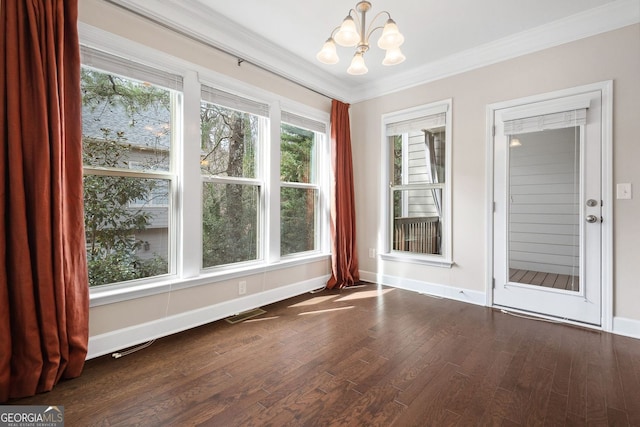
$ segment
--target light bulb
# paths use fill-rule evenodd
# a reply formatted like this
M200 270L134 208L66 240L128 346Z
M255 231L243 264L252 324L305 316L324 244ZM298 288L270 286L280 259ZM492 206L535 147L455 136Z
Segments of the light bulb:
M381 36L378 41L377 45L382 49L386 50L399 47L404 41L404 36L400 33L396 24L392 19L388 19L385 25Z
M361 53L356 53L353 58L350 66L347 70L348 73L352 75L360 75L365 74L369 71L364 61L363 54Z
M402 53L399 47L387 49L385 57L382 63L384 65L396 65L402 63L406 58Z
M334 39L338 44L342 46L349 47L356 46L360 41L360 36L358 32L354 20L349 14L343 21L339 30L335 35Z
M319 61L325 64L336 64L339 60L336 49L336 46L333 39L329 38L324 44L322 48L318 53L316 57Z

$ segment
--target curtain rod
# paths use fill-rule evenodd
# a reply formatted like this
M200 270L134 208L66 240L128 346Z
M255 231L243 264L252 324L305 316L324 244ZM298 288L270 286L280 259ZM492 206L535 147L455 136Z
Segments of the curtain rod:
M247 63L257 68L297 85L305 89L332 100L334 98L326 94L279 73L266 67L243 58L237 55L211 43L196 36L179 29L173 27L162 21L145 15L138 11L130 9L116 1L110 0L105 0L105 1L130 13L132 13L169 31L175 33L232 57L237 58L237 66L240 67L242 63Z

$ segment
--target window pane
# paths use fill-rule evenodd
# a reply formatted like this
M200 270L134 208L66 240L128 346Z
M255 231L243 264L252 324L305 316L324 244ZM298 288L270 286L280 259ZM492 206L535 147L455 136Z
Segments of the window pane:
M254 185L204 182L203 187L203 268L239 262L254 260L258 259L258 237L259 187Z
M81 85L83 97L83 157L85 166L113 167L142 170L169 170L171 139L171 91L146 83L138 82L115 75L83 67L81 77Z
M169 181L160 179L144 179L115 176L87 175L84 179L84 203L90 287L153 276L168 273L169 221L168 191L170 187Z
M167 274L169 271L170 179L127 177L121 172L112 169L106 175L94 174L90 169L84 179L84 205L90 287ZM83 67L81 71L81 86L83 98L83 161L85 166L107 168L130 169L140 172L170 170L171 145L172 91L106 72Z
M441 254L442 206L442 189L393 190L393 197L393 250L427 254Z
M318 200L318 191L315 189L295 188L283 187L281 190L281 254L286 255L301 252L316 250L316 229L317 225L316 216Z
M393 224L390 233L393 251L442 255L442 235L445 206L443 199L446 167L445 158L446 145L444 121L444 115L431 123L427 118L407 122L402 129L403 133L389 135L391 190ZM419 125L429 125L430 127L420 128ZM395 123L387 126L394 127Z
M315 172L315 132L303 129L286 124L282 124L281 129L281 153L280 174L282 182L314 183L316 181Z
M206 102L201 102L201 174L219 176L253 178L257 177L256 163L259 132L261 117L237 111Z
M393 185L403 185L403 171L404 167L403 146L403 139L402 135L395 135L390 137L389 137L391 148L392 156L391 154L392 168L392 181Z
M425 154L427 173L426 182L435 183L445 183L445 158L446 140L444 127L440 128L430 129L425 131Z
M445 133L444 128L414 131L402 135L394 135L389 137L391 151L392 185L400 185L432 183L445 183Z

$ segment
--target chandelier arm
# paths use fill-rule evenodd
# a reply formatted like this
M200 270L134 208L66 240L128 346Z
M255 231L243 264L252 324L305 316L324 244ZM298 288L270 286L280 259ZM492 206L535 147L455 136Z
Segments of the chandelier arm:
M376 28L370 29L366 36L367 44L370 37L373 33L375 30L382 29L385 27L383 26L377 26Z
M363 30L365 24L366 24L365 20L360 18L359 13L361 14L364 12L359 12L355 9L353 8L349 10L349 16L350 16L354 19L358 33L360 36L360 44L362 43L364 35ZM352 17L352 13L353 11L353 15Z
M369 28L367 32L365 38L365 34L361 34L364 39L366 44L368 44L370 36L372 35L375 30L379 29L383 29L383 26L379 26L372 28L371 28L377 19L384 14L388 15L387 16L387 19L391 19L391 16L389 12L385 11L381 11L372 19L369 25Z
M332 30L330 34L330 38L333 39L335 34L336 34L336 33L341 27L342 26L338 26L336 27Z
M389 12L387 11L381 11L372 19L371 24L373 24L377 19L379 17L384 14L388 15L387 16L387 19L391 19L391 16Z
M356 20L356 28L359 28L361 24L361 21L357 11L353 8L351 8L348 12L348 16L352 17L351 18Z

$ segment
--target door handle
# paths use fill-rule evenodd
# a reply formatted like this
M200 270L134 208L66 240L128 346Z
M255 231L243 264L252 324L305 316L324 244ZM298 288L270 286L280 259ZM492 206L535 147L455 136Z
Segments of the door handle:
M586 222L589 223L594 223L598 221L598 220L597 216L593 215L587 215L586 218Z

